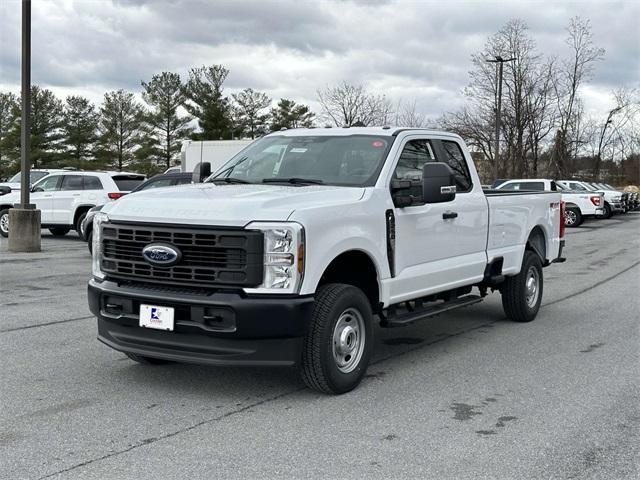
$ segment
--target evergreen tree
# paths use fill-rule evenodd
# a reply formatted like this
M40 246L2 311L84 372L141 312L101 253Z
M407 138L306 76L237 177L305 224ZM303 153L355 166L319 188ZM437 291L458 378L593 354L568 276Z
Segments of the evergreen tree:
M204 140L231 139L231 130L230 107L228 98L223 95L223 84L229 72L223 65L213 65L208 67L194 68L190 70L188 79L183 89L186 100L184 105L189 114L196 118L201 131L193 135L193 139Z
M187 136L191 130L188 125L192 118L185 116L180 116L178 112L179 107L184 104L185 96L179 75L171 72L164 72L153 76L150 82L142 82L143 91L142 95L149 108L145 116L145 126L150 135L148 148L152 156L165 162L168 169L171 165L172 161L180 151L181 145L181 140Z
M139 145L143 112L141 105L134 100L134 94L121 90L106 93L100 110L101 116L99 124L100 134L100 157L121 170L124 164L132 160L135 148Z
M294 128L307 128L312 127L315 115L307 105L296 104L293 100L285 99L280 99L276 107L272 109L271 116L270 131L276 131L285 128L289 129Z
M67 150L68 155L77 162L90 159L92 157L95 144L97 140L97 131L99 119L99 114L92 103L87 98L79 96L68 96L66 100L63 117L62 131L64 136L63 142Z
M44 165L52 163L59 159L60 143L62 136L63 103L50 90L34 85L31 89L31 139L30 160L34 168L39 168ZM5 141L9 148L19 151L21 142L21 125L19 121L14 126L8 133Z
M271 105L271 99L264 93L255 91L250 88L246 88L242 92L232 95L238 109L240 116L240 122L245 128L245 130L253 140L256 135L261 135L265 133L267 124L270 117L270 112L265 110Z
M10 163L18 158L19 154L18 150L11 143L11 132L17 129L19 132L20 124L20 105L17 96L10 92L0 92L0 177L8 170Z

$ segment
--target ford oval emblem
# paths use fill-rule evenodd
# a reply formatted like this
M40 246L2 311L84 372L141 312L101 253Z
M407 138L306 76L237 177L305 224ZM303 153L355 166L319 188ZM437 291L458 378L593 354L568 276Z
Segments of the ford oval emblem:
M168 244L152 243L144 247L142 251L143 256L147 262L153 265L163 267L168 267L176 264L180 260L181 256L180 250L173 246Z

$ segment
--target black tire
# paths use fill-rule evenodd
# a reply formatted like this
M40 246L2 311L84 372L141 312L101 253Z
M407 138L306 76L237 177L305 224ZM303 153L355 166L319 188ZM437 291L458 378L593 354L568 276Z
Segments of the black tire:
M75 226L75 230L80 238L83 238L82 231L82 223L86 217L87 213L88 212L83 212L78 218L76 221Z
M514 276L506 277L501 289L503 309L507 317L512 320L518 322L529 322L535 319L541 304L544 283L542 265L540 258L537 254L527 249L524 255L520 273ZM527 285L532 269L537 277L537 287L535 300L527 298L531 291L528 291Z
M131 353L125 353L130 359L138 363L146 365L160 365L164 364L171 363L169 360L159 359L151 357L144 356Z
M612 213L612 212L611 208L609 204L605 202L604 207L604 213L602 216L603 219L608 219L611 217Z
M70 228L64 227L55 227L49 229L50 233L54 236L65 236L70 230Z
M301 367L301 375L304 382L309 388L328 394L341 394L352 390L359 384L365 374L373 349L373 327L371 306L365 294L359 289L353 286L344 284L328 284L321 287L317 293L308 332L304 340ZM335 353L341 348L338 342L334 344L334 337L338 331L343 332L342 341L343 352ZM343 350L354 347L353 356ZM339 366L340 360L348 362ZM364 339L364 345L360 344Z
M4 209L0 210L0 234L1 236L6 238L8 237L9 227L9 209Z
M87 239L87 244L89 252L92 253L93 234L92 230L88 232Z
M565 226L568 228L574 228L580 226L583 222L583 217L579 209L575 208L569 208L565 210Z

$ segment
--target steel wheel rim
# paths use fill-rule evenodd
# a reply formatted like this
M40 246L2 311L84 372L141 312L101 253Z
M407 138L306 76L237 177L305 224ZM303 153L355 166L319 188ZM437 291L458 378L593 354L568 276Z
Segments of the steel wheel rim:
M363 316L356 308L348 308L340 314L333 331L332 346L332 350L334 361L339 371L343 373L349 373L356 369L363 355L365 344L365 328Z
M7 214L3 214L0 218L0 228L3 232L8 233L9 227L9 215Z
M577 216L575 212L569 210L565 212L565 223L568 225L572 225L576 222Z
M528 269L525 281L525 297L527 305L531 308L535 306L538 300L539 294L540 278L538 270L533 266Z

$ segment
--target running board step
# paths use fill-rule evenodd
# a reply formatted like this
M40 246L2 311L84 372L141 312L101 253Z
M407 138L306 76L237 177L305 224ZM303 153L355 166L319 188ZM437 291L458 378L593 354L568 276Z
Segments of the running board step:
M419 310L399 314L394 316L390 316L382 320L381 326L386 328L406 326L419 320L429 318L459 308L469 306L482 301L483 297L476 295L468 295L429 307L423 308Z

